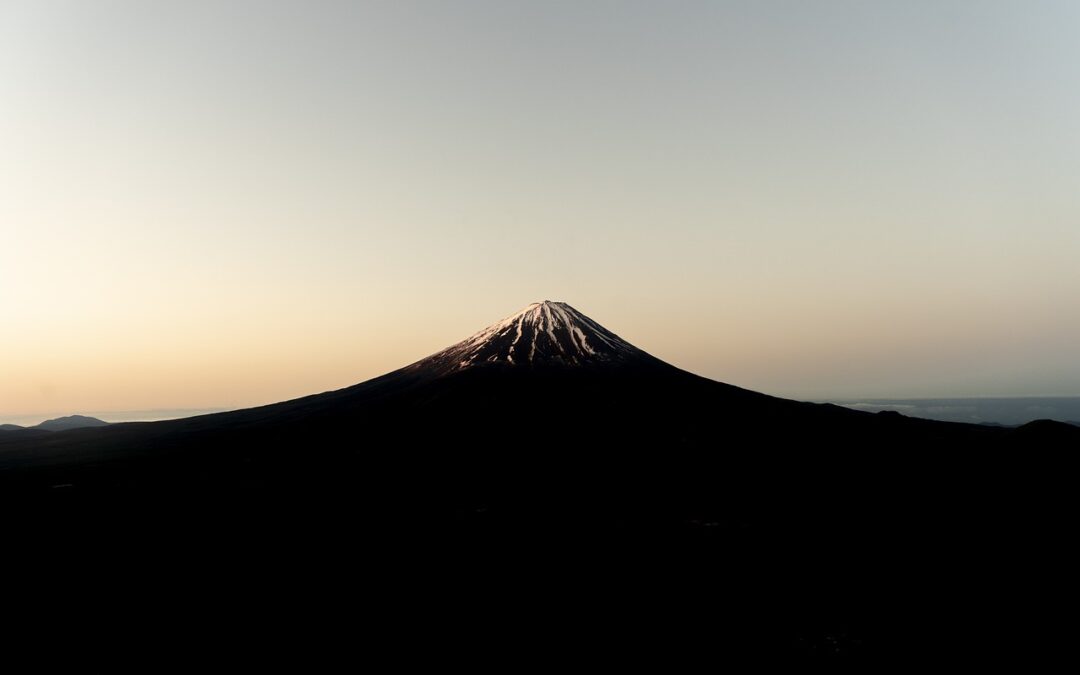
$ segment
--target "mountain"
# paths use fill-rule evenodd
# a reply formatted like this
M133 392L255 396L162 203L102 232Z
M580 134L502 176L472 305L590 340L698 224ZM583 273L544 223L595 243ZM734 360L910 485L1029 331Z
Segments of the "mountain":
M96 418L79 415L72 415L44 421L30 428L52 431L59 431L82 428L107 426L109 423Z
M477 366L505 366L533 369L598 368L656 367L660 362L601 326L565 303L544 301L533 304L462 341L409 367L411 371L443 375Z
M1049 625L1022 599L1050 592L1071 558L1045 548L1069 541L1075 507L1071 479L1080 428L1035 423L1014 429L942 422L781 399L693 375L650 355L565 303L544 301L530 306L433 355L352 387L252 409L161 422L116 424L34 436L0 435L0 493L10 525L69 550L109 551L112 568L153 578L191 579L195 592L235 594L249 584L251 604L295 602L294 616L338 616L327 602L353 607L393 637L416 641L466 628L487 640L550 616L550 626L594 636L597 624L623 632L677 629L682 638L723 652L896 655L947 644L968 651L1007 635L1014 645ZM163 555L145 569L134 564L156 545ZM1017 595L1007 581L1018 574L1032 587Z
M93 417L78 415L73 415L47 420L30 427L26 427L10 424L4 424L0 425L0 431L21 431L30 430L53 431L62 431L82 428L107 426L109 423Z

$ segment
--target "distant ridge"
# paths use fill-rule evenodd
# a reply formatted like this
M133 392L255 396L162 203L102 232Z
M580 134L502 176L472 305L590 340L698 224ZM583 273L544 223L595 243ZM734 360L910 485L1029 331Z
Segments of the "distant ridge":
M72 415L43 421L39 424L33 426L25 427L19 425L7 424L0 425L0 431L42 430L47 431L61 431L80 428L108 426L110 423L104 421L93 417L78 415Z

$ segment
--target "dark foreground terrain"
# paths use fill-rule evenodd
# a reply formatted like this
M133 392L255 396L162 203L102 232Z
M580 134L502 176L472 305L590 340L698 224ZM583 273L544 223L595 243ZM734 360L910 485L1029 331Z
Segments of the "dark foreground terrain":
M575 320L597 346L588 318L564 313L532 327L515 320L412 366L350 388L261 408L157 423L132 423L44 434L14 431L0 435L0 491L4 504L8 577L30 608L52 613L116 604L151 622L195 612L199 625L300 635L308 631L361 650L394 650L402 661L448 648L478 657L504 647L529 663L577 645L630 657L671 645L723 665L738 657L903 660L948 652L974 658L1068 646L1076 623L1053 608L1074 598L1075 465L1080 429L1046 421L1008 429L946 423L782 400L697 377L616 343L611 356L586 358L585 338L574 338ZM507 348L537 344L531 363ZM578 359L558 350L560 339L581 347Z

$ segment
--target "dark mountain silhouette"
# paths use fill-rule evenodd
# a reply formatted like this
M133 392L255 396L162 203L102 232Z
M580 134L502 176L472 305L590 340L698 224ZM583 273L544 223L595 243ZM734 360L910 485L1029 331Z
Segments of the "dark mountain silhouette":
M91 417L79 415L72 415L44 421L30 428L52 431L59 431L82 428L107 426L109 423L99 419Z
M23 432L31 430L44 431L62 431L81 428L106 426L110 423L93 417L78 415L73 415L46 420L36 425L25 427L19 425L7 424L0 425L0 431L18 431Z
M504 639L516 622L549 616L562 631L594 631L595 625L629 634L677 628L682 640L711 644L721 653L844 655L871 654L888 657L942 648L973 649L1006 633L1015 645L1050 634L1002 575L1025 574L1024 559L1046 560L1030 585L1048 584L1068 558L1044 557L1044 542L1066 541L1075 508L1071 474L1080 428L1038 421L1015 429L941 422L780 399L692 375L645 353L562 302L542 302L528 307L451 347L398 370L348 388L252 409L153 423L126 423L25 437L21 434L0 436L0 493L10 502L9 521L78 550L166 550L157 567L123 567L156 577L176 568L214 589L231 579L264 600L267 587L308 616L326 610L308 597L347 600L384 626L404 625L406 635L431 637L461 626L466 608L487 618L469 629ZM387 627L388 640L404 635Z

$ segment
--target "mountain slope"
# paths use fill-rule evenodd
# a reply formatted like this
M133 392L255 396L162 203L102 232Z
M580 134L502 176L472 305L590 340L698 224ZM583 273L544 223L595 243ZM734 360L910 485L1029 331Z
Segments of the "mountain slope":
M969 646L1003 632L1013 640L1036 624L1033 612L1010 607L1000 579L1019 573L1013 550L1031 557L1043 541L1068 541L1072 515L1071 455L1080 444L1080 428L1039 423L1014 430L940 422L780 399L692 375L652 357L565 304L538 303L412 365L345 389L247 410L153 423L130 423L36 435L0 434L0 499L8 500L8 522L82 550L139 551L156 537L168 554L161 565L181 579L199 567L177 563L176 550L212 560L207 587L253 578L259 595L291 585L305 596L346 600L381 625L407 607L404 626L418 617L441 616L432 633L461 624L456 608L475 607L500 624L549 611L558 625L630 622L645 625L674 621L707 644L756 653L872 649L881 655L915 649L935 638ZM599 613L579 612L582 601L602 596ZM938 605L944 596L971 609L946 611ZM994 587L992 612L979 604ZM231 577L219 568L239 560ZM684 614L681 601L701 610Z
M107 474L108 462L153 463L162 456L199 465L208 452L219 465L241 457L257 466L285 460L291 466L304 465L306 458L336 456L339 460L370 447L410 447L425 454L476 437L515 438L507 452L551 447L585 457L623 447L661 455L710 448L722 439L726 454L749 452L752 448L819 443L850 448L866 441L894 447L907 443L933 443L963 440L1000 444L1010 437L1006 431L984 427L869 414L835 406L788 401L702 378L671 366L637 348L564 303L545 302L533 304L450 347L386 375L344 389L250 409L161 422L116 424L97 429L75 429L46 438L0 438L0 467L21 480L35 466L47 467L50 481L67 466L93 460L95 474ZM556 444L547 430L533 435L521 431L543 419L569 434ZM215 481L215 472L200 469L201 481Z
M556 419L592 445L585 455L621 445L667 444L672 436L687 447L706 444L717 424L730 425L727 434L775 434L785 429L772 421L788 417L791 423L832 426L833 419L853 420L853 428L874 423L874 416L831 406L786 401L698 377L657 360L563 303L536 303L453 346L386 375L344 389L251 409L162 422L117 424L105 428L73 430L48 439L0 439L0 469L49 468L47 481L64 482L62 467L93 460L93 475L107 475L109 462L154 463L163 454L201 467L202 455L212 452L219 467L241 455L257 465L301 459L340 451L344 440L348 449L408 444L427 454L429 447L448 446L475 435L515 437L519 453L549 442L520 432L523 423L539 418ZM199 470L203 481L215 481L215 473ZM941 430L965 428L941 424Z

